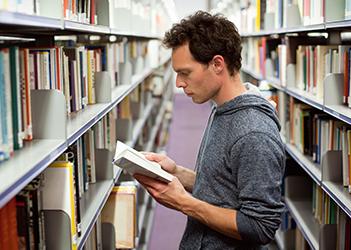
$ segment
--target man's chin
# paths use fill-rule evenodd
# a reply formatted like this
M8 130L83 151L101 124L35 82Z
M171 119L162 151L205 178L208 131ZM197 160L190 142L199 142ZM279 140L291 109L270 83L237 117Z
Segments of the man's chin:
M207 100L200 99L193 96L191 97L193 102L197 104L201 104L206 102Z

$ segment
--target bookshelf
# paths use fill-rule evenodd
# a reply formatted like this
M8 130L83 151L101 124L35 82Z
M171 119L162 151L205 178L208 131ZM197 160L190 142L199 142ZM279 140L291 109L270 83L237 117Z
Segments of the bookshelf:
M68 150L100 124L104 120L116 111L116 107L134 91L155 76L160 76L165 86L161 94L153 97L146 103L142 111L143 117L133 121L133 134L130 146L154 150L163 145L158 145L156 139L161 130L168 125L164 125L163 117L167 112L165 105L172 101L172 91L173 73L169 62L170 56L169 52L160 48L160 39L164 31L172 21L170 13L169 4L158 0L149 0L142 3L135 1L130 1L140 9L145 7L153 11L147 19L141 11L133 14L134 21L143 27L131 27L127 28L105 25L96 20L94 24L86 22L80 22L74 18L70 19L57 14L59 10L47 16L16 12L10 7L4 10L0 3L0 33L15 39L3 39L3 46L11 47L28 41L33 44L23 46L29 46L51 47L57 43L61 46L95 46L99 43L104 44L114 41L119 42L123 39L131 44L135 42L136 49L141 50L142 45L154 43L148 50L148 54L142 58L143 67L140 69L140 58L133 58L132 67L133 74L123 79L131 79L125 82L114 85L103 69L95 71L95 82L96 103L87 105L78 111L67 113L65 94L56 90L31 90L31 101L34 139L30 141L24 141L23 148L14 151L12 156L8 159L0 162L0 211L35 179L43 174L58 158L63 156ZM123 174L121 170L111 165L112 149L95 147L96 181L90 183L79 199L80 207L80 234L76 239L76 249L87 249L92 246L91 236L97 234L96 230L102 210L111 193L114 186L119 183ZM151 196L145 195L145 200L141 208L143 214L138 225L140 230L147 228L151 231L153 209ZM64 249L75 248L73 245L68 246L70 239L66 239L69 231L60 231L59 236L64 235L65 243L57 242L54 231L45 229L47 242L47 247L54 246L58 249ZM65 217L49 210L45 210L46 226L59 223L63 229L64 223L60 224ZM143 135L145 126L150 126L149 140L145 143L140 139ZM89 36L100 36L100 42L94 42ZM53 5L62 7L61 1L53 1ZM59 39L63 35L69 35L66 42ZM144 17L149 21L144 23L140 22ZM118 71L118 78L125 72ZM76 81L84 79L77 76ZM143 235L143 244L145 245L145 235ZM98 5L103 1L99 1L95 3ZM132 10L128 15L132 16Z
M284 138L286 147L286 151L290 157L294 159L299 165L309 176L314 182L318 184L335 203L345 212L347 216L351 217L350 209L351 203L351 198L350 194L342 185L342 181L339 176L337 181L332 181L323 176L328 172L337 170L332 168L339 165L335 161L329 165L323 166L315 163L310 157L303 154L293 145L291 144ZM295 220L302 234L312 249L329 249L321 246L321 234L326 235L321 228L323 228L313 218L311 206L309 199L305 201L290 199L285 196L285 201L290 213ZM281 86L279 78L265 78L258 73L253 72L244 67L243 72L260 81L268 82L272 87L309 105L314 108L324 112L329 115L346 123L346 124L350 124L351 118L350 109L341 105L328 105L318 102L310 95L299 90ZM279 232L276 241L281 245L284 232ZM284 249L289 246L285 246L279 249Z
M285 142L287 155L293 159L304 172L306 176L316 184L323 192L323 199L329 199L336 203L336 209L345 215L345 220L350 221L351 196L345 182L345 160L342 156L343 149L329 149L330 144L317 145L328 149L320 156L320 164L305 148L301 148L308 138L317 138L305 133L313 133L301 124L308 122L305 110L312 110L311 118L315 114L338 124L347 130L351 124L351 107L342 100L348 99L346 79L348 74L345 56L349 52L350 10L350 1L342 0L337 2L328 0L322 1L312 1L306 0L294 2L278 1L259 1L253 5L238 1L229 2L223 1L222 8L216 10L225 14L236 24L243 39L243 66L241 70L242 79L255 82L262 86L271 86L271 90L278 99L278 111L282 126L282 136ZM310 248L315 249L337 249L337 244L342 244L349 240L349 236L342 237L342 221L329 223L315 221L312 209L313 201L302 192L292 193L287 192L284 197L286 205ZM278 231L276 237L281 249L293 248L296 242L292 242L287 246L283 240L290 230L282 232ZM290 113L295 111L291 107L291 100L301 106L300 113ZM291 181L290 185L299 189L305 182ZM300 137L297 142L295 136L297 130ZM332 238L326 243L327 234ZM324 66L325 72L318 70ZM323 213L329 210L324 206ZM305 10L306 4L311 8Z
M293 217L298 224L299 227L304 236L304 237L308 242L312 249L319 249L318 239L319 231L319 226L314 220L311 210L310 202L309 201L303 202L305 201L292 201L288 199L286 199L286 204Z
M6 29L7 25L21 29L25 27L29 27L34 29L36 28L53 30L57 30L62 28L62 20L55 18L40 16L31 15L22 13L0 10L0 16L1 30Z
M258 37L274 35L279 34L279 35L292 33L309 32L318 32L322 31L326 29L326 25L322 24L314 24L316 25L311 25L300 27L283 28L275 30L260 31L248 33L244 33L240 36L245 37ZM328 27L331 28L332 26ZM336 28L336 27L337 26L333 27Z
M85 211L82 216L83 218L81 226L83 232L78 241L78 249L82 249L102 209L116 181L121 173L119 170L111 182L111 180L103 181L99 183L93 184L89 187L89 191L85 194L82 200L82 207L83 207L82 211Z
M322 180L322 176L320 167L312 161L311 157L306 156L299 152L296 148L296 147L288 143L286 143L286 150L291 157L303 168L314 181L320 185L320 184Z

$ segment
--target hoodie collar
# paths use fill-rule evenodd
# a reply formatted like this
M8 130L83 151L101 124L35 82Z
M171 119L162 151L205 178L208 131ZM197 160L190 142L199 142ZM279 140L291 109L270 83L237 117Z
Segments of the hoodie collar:
M226 102L220 106L216 107L216 115L225 115L230 114L246 109L255 109L263 113L275 121L280 130L279 118L278 120L277 114L273 105L268 102L265 98L256 94L246 93L241 95L240 95L231 100Z

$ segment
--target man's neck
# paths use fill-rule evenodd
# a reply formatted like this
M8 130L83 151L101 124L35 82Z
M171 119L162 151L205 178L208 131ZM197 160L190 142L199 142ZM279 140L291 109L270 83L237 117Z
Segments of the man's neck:
M234 75L224 79L222 86L218 93L216 97L213 101L219 106L229 101L242 94L246 91L246 89L241 80L240 77L239 72Z

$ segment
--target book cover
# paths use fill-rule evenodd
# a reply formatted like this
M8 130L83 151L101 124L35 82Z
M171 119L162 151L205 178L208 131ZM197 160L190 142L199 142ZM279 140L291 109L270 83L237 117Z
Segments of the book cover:
M133 175L137 173L143 175L160 180L167 183L172 181L173 176L161 168L161 166L155 162L147 160L143 154L137 151L125 144L119 141L117 141L116 149L115 154L113 161L114 164L119 167L126 170L129 174Z
M113 225L114 229L115 237L115 249L130 249L135 247L136 227L136 186L117 186L113 188L113 189L102 211L101 215L101 219L102 223L107 223Z

